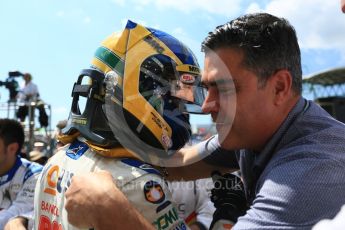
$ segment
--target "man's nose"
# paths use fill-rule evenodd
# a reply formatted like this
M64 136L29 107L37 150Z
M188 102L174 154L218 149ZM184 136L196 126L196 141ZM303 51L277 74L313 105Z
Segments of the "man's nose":
M215 93L210 90L207 93L207 95L204 102L202 106L202 111L205 113L209 113L218 111L219 106L217 96Z

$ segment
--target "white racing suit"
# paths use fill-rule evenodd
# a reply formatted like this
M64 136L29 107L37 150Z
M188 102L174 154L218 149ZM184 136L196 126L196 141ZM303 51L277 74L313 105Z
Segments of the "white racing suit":
M13 217L20 216L32 216L34 205L34 191L36 182L38 178L39 174L42 170L42 166L36 163L29 161L18 156L16 160L15 164L8 172L0 177L0 229L4 229L5 224Z
M65 146L56 154L51 159L45 166L36 186L35 201L35 229L55 230L78 229L67 222L67 213L64 207L65 203L64 194L70 183L71 178L75 175L93 171L106 170L110 172L114 178L119 189L125 194L128 199L147 220L153 224L156 229L172 229L174 230L187 229L185 222L178 217L177 211L171 200L171 195L166 184L159 171L140 161L128 158L110 158L104 157L97 153L83 142L77 140L70 144Z
M167 183L172 194L172 198L177 205L177 209L179 216L185 220L186 224L191 225L197 222L201 223L204 227L208 229L212 221L213 215L215 208L213 204L210 199L210 191L214 186L211 178L206 178L193 181L175 181Z

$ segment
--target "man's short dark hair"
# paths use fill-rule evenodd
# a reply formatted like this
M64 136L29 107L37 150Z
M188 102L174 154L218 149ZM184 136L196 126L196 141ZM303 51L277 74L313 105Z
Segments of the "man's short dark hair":
M291 73L293 79L292 88L297 94L301 94L302 88L302 79L301 58L300 51L295 30L291 24L286 20L266 13L256 13L242 16L223 25L218 26L214 31L209 33L202 44L202 50L207 53L209 49L214 51L218 49L227 47L232 48L237 48L243 51L244 56L243 63L244 67L256 74L259 78L260 86L264 86L268 78L273 75L277 70L286 69Z
M4 145L7 146L12 143L18 143L19 147L18 152L19 153L22 148L24 141L25 136L24 135L24 131L22 126L18 121L10 119L0 119L0 138L4 141Z

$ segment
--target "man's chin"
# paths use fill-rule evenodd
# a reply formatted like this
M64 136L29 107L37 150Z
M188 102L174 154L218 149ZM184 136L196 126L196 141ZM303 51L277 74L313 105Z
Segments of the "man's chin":
M239 138L236 134L236 133L228 131L229 132L221 132L225 130L222 130L218 131L218 140L220 145L222 149L229 150L238 150L244 148L245 148L245 146L241 138Z
M234 150L235 149L232 144L225 141L224 141L220 143L221 148L225 150Z
M218 135L224 137L225 139L227 135L228 136L231 130L232 124L218 123L216 123L216 129L218 133Z

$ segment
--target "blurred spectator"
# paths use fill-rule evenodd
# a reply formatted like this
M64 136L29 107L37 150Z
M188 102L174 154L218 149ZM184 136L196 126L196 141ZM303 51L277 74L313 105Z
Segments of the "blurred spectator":
M67 123L67 119L63 119L65 120L60 120L56 126L58 129L58 130L62 131L61 130L66 127Z
M53 156L56 153L57 149L58 149L63 146L64 146L64 144L58 140L58 136L62 135L62 129L66 127L67 123L67 122L66 118L65 120L60 120L56 126L56 129L54 135L54 145Z
M6 119L0 119L0 229L4 229L5 224L13 217L22 216L32 216L34 204L34 194L35 186L38 176L42 169L41 165L26 160L20 157L20 152L24 142L24 132L20 123L14 120Z
M48 159L48 158L43 152L36 150L34 150L29 153L29 157L30 161L38 163L41 165L45 165Z
M65 120L60 120L56 126L57 130L56 131L56 135L61 135L62 133L62 129L66 127L67 123L67 119L63 119Z
M39 93L38 88L36 84L32 82L32 78L31 74L27 73L23 74L24 84L19 92L17 96L18 100L21 104L18 109L17 113L17 117L19 118L21 122L24 122L26 117L27 116L29 112L29 108L31 109L30 113L34 114L34 108L37 108L39 111L39 120L41 127L47 127L48 125L48 117L45 110L44 106L44 102L39 98Z
M27 102L34 102L38 99L39 95L39 93L38 88L36 84L32 82L32 78L31 74L27 73L23 74L24 84L19 92L17 96L19 101L24 103Z

